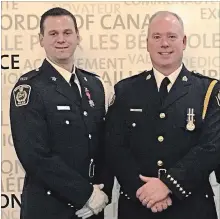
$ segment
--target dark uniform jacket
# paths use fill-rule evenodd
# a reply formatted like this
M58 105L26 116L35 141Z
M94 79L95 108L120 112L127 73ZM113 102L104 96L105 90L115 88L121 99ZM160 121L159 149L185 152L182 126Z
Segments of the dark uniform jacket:
M12 134L15 148L17 155L25 170L26 174L21 201L21 219L76 219L75 211L83 207L92 194L93 188L92 184L105 183L102 177L102 172L104 165L103 129L103 125L105 114L105 97L103 85L96 75L77 68L76 73L80 83L82 92L82 99L81 104L77 99L73 90L63 77L45 60L40 68L24 75L20 78L12 92L10 107L10 115Z
M202 118L203 104L207 89L212 79L190 72L184 66L163 104L161 104L155 78L152 71L147 71L140 74L123 80L115 85L115 101L107 113L106 141L107 153L107 161L113 172L116 176L121 186L121 192L119 200L119 219L215 219L217 218L212 189L209 182L209 175L216 168L220 162L220 83L218 82L215 86L211 96L206 116L204 120ZM161 174L160 178L168 187L172 193L171 198L174 204L166 210L160 213L152 213L151 210L144 207L136 197L136 191L144 184L139 178L139 174L150 177L158 177L158 170ZM189 110L191 114L193 108L193 123L196 129L186 128Z
M220 184L220 164L217 169L215 171L216 179L219 184Z

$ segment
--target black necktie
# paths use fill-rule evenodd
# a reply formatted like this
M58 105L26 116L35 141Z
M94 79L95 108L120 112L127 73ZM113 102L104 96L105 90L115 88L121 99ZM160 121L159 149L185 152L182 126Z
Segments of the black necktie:
M162 82L160 87L159 92L161 101L162 103L167 96L168 94L167 86L169 85L170 81L168 77L165 77Z
M70 79L70 81L71 87L74 93L74 95L75 95L78 102L81 102L81 98L78 86L77 85L74 80L75 80L75 74L73 73Z

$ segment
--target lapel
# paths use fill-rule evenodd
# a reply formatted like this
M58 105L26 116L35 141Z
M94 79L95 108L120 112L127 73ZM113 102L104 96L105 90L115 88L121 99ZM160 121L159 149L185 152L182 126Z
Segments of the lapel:
M84 74L80 69L76 68L76 74L79 81L81 87L82 101L82 105L90 108L94 108L96 107L95 98L95 94L94 90L93 90L91 85L92 83L89 79L88 75ZM94 107L93 105L94 103Z
M146 106L149 110L149 106L151 106L150 108L157 108L159 103L160 103L159 95L157 86L155 77L153 71L153 70L146 72L143 73L141 80L140 78L141 83L139 83L138 89L138 93L134 96L139 97L143 96L142 97L144 98L136 98L144 101L145 108Z
M51 83L55 85L55 88L57 92L58 92L68 99L71 103L78 104L76 105L80 106L80 104L77 100L76 95L75 96L71 87L68 82L64 79L58 71L45 59L41 67L41 71L43 71L44 77L46 77L49 81Z
M167 108L168 107L173 104L173 103L186 95L189 91L190 86L192 82L191 73L186 69L184 65L180 73L170 91L167 97L164 101L162 108L163 109ZM187 81L183 80L186 79L187 79Z

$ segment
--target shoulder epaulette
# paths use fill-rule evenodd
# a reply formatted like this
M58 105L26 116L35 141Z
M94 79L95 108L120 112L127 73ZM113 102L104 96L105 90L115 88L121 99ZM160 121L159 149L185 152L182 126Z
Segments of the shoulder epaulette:
M144 73L148 72L147 71L143 71L143 72L138 73L134 75L128 77L120 80L119 82L130 81L131 79L131 81L136 78L143 74Z
M195 71L192 71L193 75L198 77L201 78L205 78L211 80L216 80L218 79L212 78L210 77L199 73Z
M26 73L19 78L19 81L27 81L33 78L39 74L39 68L36 69Z
M78 68L80 71L86 74L93 75L91 76L101 77L97 74L92 72L89 72L83 69Z

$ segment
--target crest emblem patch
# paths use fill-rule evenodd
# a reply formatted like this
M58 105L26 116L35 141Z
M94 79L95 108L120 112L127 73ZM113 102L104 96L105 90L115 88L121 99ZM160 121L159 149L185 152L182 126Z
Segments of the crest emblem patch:
M24 85L20 85L16 87L13 91L14 98L15 104L17 107L27 105L29 101L29 98L31 90L31 86L30 85L22 84Z

